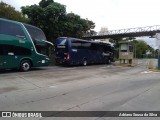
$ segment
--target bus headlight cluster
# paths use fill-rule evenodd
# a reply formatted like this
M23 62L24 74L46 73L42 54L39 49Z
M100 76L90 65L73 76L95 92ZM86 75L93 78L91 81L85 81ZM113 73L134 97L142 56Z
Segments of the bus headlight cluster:
M45 63L47 61L43 60L42 59L42 63Z

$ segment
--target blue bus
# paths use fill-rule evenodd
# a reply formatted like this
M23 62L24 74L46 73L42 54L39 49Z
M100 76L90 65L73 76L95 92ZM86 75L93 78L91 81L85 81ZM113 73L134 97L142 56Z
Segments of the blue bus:
M57 38L55 42L55 46L56 62L58 64L76 65L82 65L86 66L88 64L104 63L109 64L113 61L114 61L114 47L107 43L101 42L92 41L77 39L79 38L61 37L59 38Z

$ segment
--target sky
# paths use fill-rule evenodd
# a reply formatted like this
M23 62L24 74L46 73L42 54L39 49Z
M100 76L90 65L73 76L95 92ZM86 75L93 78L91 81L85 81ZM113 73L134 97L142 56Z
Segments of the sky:
M68 13L72 12L79 15L83 18L86 18L93 21L96 25L95 29L98 33L98 30L99 32L101 27L106 27L110 30L123 29L127 28L142 27L156 25L160 25L160 0L53 0L56 2L66 5L66 9ZM20 7L28 5L37 4L41 1L39 0L0 0L1 1L5 2L12 5L13 6L18 10L20 10ZM151 44L155 44L155 41L154 43ZM153 41L154 40L150 41L153 42Z

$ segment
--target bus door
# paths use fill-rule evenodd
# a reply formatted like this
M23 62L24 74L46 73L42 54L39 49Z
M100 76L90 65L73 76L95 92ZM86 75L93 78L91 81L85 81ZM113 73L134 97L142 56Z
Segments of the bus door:
M0 69L5 69L5 61L3 49L3 46L0 45Z

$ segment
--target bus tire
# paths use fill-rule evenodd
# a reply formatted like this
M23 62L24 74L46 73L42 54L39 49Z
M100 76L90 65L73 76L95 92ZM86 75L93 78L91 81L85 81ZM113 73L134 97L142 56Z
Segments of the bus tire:
M106 62L107 64L111 64L111 59L107 59Z
M26 72L30 70L31 68L31 62L28 60L23 60L22 62L21 60L20 69L22 72Z
M85 59L83 59L83 66L87 66L87 60Z

